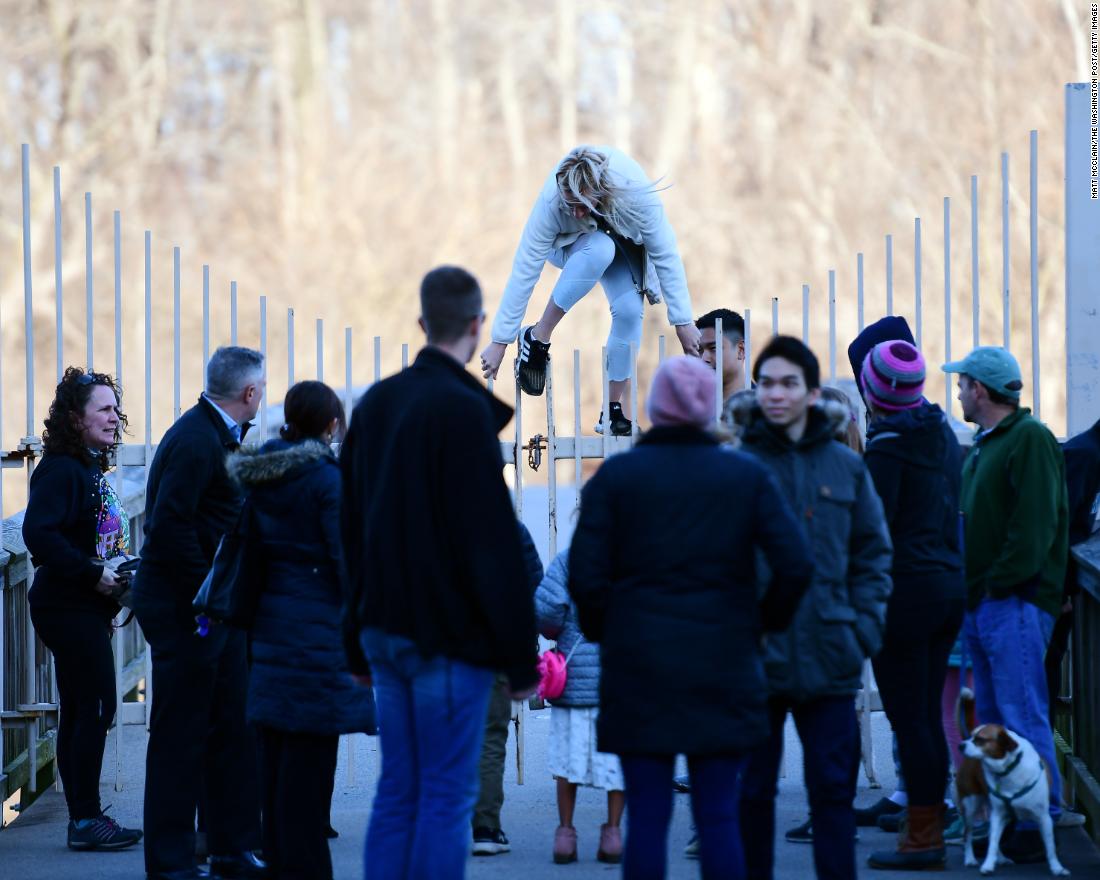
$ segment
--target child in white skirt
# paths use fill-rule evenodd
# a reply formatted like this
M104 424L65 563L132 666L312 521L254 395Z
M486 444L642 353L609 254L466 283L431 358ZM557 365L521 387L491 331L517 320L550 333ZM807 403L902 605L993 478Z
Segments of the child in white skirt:
M534 597L539 630L544 637L556 639L558 649L568 658L566 686L561 696L551 701L551 739L549 749L549 768L557 783L557 800L560 824L554 835L553 859L558 865L577 861L577 833L573 823L578 787L583 785L607 791L608 818L601 828L597 859L609 863L619 863L622 855L621 821L625 805L624 784L618 756L597 751L596 724L599 708L599 647L583 639L577 620L577 611L568 594L567 551L562 551L551 563Z

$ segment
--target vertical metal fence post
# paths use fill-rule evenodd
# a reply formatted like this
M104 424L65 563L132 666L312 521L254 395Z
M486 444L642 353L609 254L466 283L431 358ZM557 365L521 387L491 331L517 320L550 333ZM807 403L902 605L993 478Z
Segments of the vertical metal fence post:
M54 219L54 258L56 325L56 344L57 382L60 383L64 370L63 310L62 225L62 213L60 167L54 165L53 172Z
M951 361L952 337L951 292L951 241L950 218L950 197L944 197L943 223L944 271L944 328L945 362ZM944 373L945 389L945 411L949 417L952 413L951 373Z
M147 479L152 460L152 297L151 270L152 266L151 243L151 230L144 230L144 352L145 392L144 411L145 415L144 446L144 474L143 481ZM154 698L153 687L151 651L146 651L144 667L145 681L145 722L146 730L150 730L152 702Z
M810 288L808 284L802 284L802 342L809 347L810 327L810 321L809 317L810 307Z
M836 303L835 280L835 270L830 269L828 273L829 297L829 367L830 383L836 383L836 365L837 349L836 334L837 330L836 323Z
M580 349L574 349L573 355L574 437L574 473L575 509L579 509L581 490L583 480L582 457L582 427Z
M121 233L121 211L115 210L112 215L113 224L114 314L115 380L119 387L123 387L122 304ZM122 791L122 756L123 694L122 685L123 655L123 641L121 637L112 639L115 680L116 711L115 716L115 773L114 788L116 792ZM123 502L121 466L116 457L115 468L112 476L116 495ZM132 547L127 547L126 552L132 552Z
M178 420L181 413L181 292L180 265L180 248L176 245L173 249L173 365L174 370L173 393L173 421Z
M630 445L633 446L640 432L639 426L640 416L638 406L639 400L638 357L637 343L632 341L630 350L631 366L630 380L631 394L631 411L633 423L632 427Z
M779 301L778 297L772 297L772 335L774 336L779 335Z
M210 302L210 267L205 263L202 267L202 305L203 313L202 318L203 350L202 373L204 387L206 370L210 357L210 331L211 327Z
M1006 350L1011 350L1010 270L1010 221L1009 198L1010 193L1009 184L1009 156L1008 152L1002 152L1001 160L1002 174L1002 303L1003 325L1003 345Z
M514 467L514 477L513 488L515 513L518 520L523 521L523 496L522 449L523 445L522 428L522 391L517 378L515 385L513 461ZM404 369L407 358L407 344L402 344L402 369ZM517 345L517 359L519 349Z
M660 334L658 338L658 366L666 358L666 338L664 334Z
M21 148L24 296L26 347L26 390L27 420L26 443L32 442L34 437L34 375L33 330L32 259L30 213L29 145L23 144ZM24 683L28 702L37 702L34 632L27 605L24 623L28 636ZM28 718L26 725L30 773L28 788L32 793L37 791L37 748L38 720ZM28 494L33 465L33 456L28 454L26 472Z
M230 338L232 346L238 346L238 290L236 281L231 281L230 286Z
M857 255L857 324L858 332L862 332L865 326L865 315L864 304L865 300L864 285L864 254L860 252Z
M377 383L381 377L381 337L376 335L373 339L373 382Z
M724 401L724 391L722 379L723 375L723 357L724 353L723 326L723 318L716 318L714 331L715 335L715 374L716 378L715 403L715 420L720 422Z
M973 347L976 348L980 346L980 270L979 235L978 175L971 175L971 272L972 294L972 325Z
M917 349L921 349L923 316L922 307L922 263L921 220L917 216L914 220L914 285L915 307L915 340Z
M1029 140L1030 175L1029 200L1030 223L1029 228L1030 256L1031 309L1032 365L1033 409L1035 419L1041 419L1040 354L1039 321L1038 256L1039 245L1038 236L1038 130L1031 130Z
M744 386L746 389L751 388L751 373L752 353L751 308L746 308L744 316L745 328L745 360L746 366L744 378Z
M553 359L549 359L547 365L546 388L547 448L548 530L548 559L552 560L557 554L557 484L556 433L553 387Z
M113 234L114 282L115 376L115 380L121 388L123 379L122 346L122 314L123 310L122 293L121 213L116 209L113 213Z
M90 192L85 192L85 259L86 281L86 366L90 372L93 368L94 310L94 280L93 235L92 198Z
M349 425L353 406L352 342L353 338L351 327L345 327L345 418Z
M259 296L260 324L260 351L263 357L265 381L268 376L267 351L267 296ZM266 392L261 399L259 411L260 421L260 435L259 442L261 446L267 440L267 397Z
M893 242L892 235L888 234L885 241L886 253L886 312L887 316L891 316L895 315L894 306L893 277Z
M409 347L408 343L402 343L401 350L401 368L403 369L407 368L409 360Z
M287 308L287 355L288 373L287 388L292 387L295 381L295 316L293 308Z
M602 398L600 426L602 430L601 435L602 460L606 461L610 454L610 441L611 433L610 429L609 408L610 403L609 394L609 381L608 370L607 349L605 345L601 349L601 387Z
M323 319L319 317L316 321L316 375L317 381L324 382L324 340Z

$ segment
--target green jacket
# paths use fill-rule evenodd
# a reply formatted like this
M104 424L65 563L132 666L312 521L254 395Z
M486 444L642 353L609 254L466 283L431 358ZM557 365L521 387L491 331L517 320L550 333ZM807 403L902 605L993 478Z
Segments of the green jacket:
M1020 408L988 432L978 432L964 463L960 501L965 520L965 553L969 606L976 607L983 598L1003 599L1016 594L1056 617L1059 613L1068 552L1068 507L1063 455L1056 439L1042 423L1032 417L1028 408Z

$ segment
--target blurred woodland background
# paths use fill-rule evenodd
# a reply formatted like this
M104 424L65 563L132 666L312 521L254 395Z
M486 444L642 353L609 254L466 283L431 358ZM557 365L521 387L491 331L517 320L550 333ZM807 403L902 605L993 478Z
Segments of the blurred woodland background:
M943 196L951 196L955 356L970 349L970 174L980 175L982 334L985 343L1001 342L1000 153L1011 152L1012 336L1030 398L1031 356L1028 233L1028 132L1039 130L1039 285L1042 308L1043 417L1058 434L1064 431L1063 86L1087 78L1087 4L1078 0L737 0L555 0L0 0L0 305L4 362L4 449L22 437L23 303L18 145L31 144L39 423L52 392L54 345L52 165L60 165L64 193L66 361L84 358L84 191L92 191L95 220L96 368L114 369L112 210L122 211L125 384L134 443L144 436L142 230L153 230L155 432L171 421L172 245L183 254L184 407L201 387L201 264L211 264L214 343L227 342L229 279L240 283L241 343L256 344L258 295L268 296L272 400L286 388L286 308L297 311L297 376L314 376L313 318L326 319L326 379L343 383L343 327L354 327L356 383L370 380L370 337L383 336L383 372L397 370L401 341L419 347L416 289L424 270L442 262L460 262L480 277L493 315L524 221L545 175L575 143L614 144L634 154L652 176L671 186L662 196L678 235L697 315L713 307L752 308L754 349L771 333L771 297L779 297L781 330L801 333L801 284L811 285L813 343L827 369L827 271L837 269L838 375L849 376L844 350L855 330L856 252L865 252L868 322L885 313L885 234L894 233L895 311L913 318L913 217L923 224L924 348L931 364L943 355ZM599 351L609 323L603 294L597 290L563 324L554 344L561 433L572 433L572 348L584 351L585 433L599 410ZM656 362L658 332L670 333L662 306L647 310L642 381ZM540 313L556 274L548 266L528 315ZM524 433L545 430L530 403ZM943 404L943 382L933 373L928 394Z

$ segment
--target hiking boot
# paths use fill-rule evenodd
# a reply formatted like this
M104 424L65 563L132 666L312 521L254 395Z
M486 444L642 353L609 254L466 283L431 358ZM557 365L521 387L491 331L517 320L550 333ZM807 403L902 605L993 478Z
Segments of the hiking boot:
M144 833L140 830L124 828L105 813L95 818L68 822L67 845L72 850L118 850L134 845L142 839Z
M943 870L946 866L946 852L943 833L943 820L944 808L942 804L930 806L909 806L903 832L900 836L896 851L881 851L872 853L867 864L874 869L905 870Z
M626 418L623 411L621 402L613 402L609 404L609 420L611 428L611 434L614 436L630 436L633 429L632 421ZM603 413L601 413L599 421L594 429L597 434L603 434Z
M619 827L604 823L601 827L600 839L597 854L597 860L604 863L615 864L621 863L623 848L622 835Z
M515 367L517 380L523 392L532 396L540 396L544 393L550 344L533 338L533 326L527 326L520 335L519 352Z
M870 807L854 809L857 827L883 827L877 823L880 816L897 814L906 809L888 798L884 797ZM897 830L896 826L893 830Z
M577 861L577 833L574 827L560 826L555 831L553 850L553 863L558 864L569 864Z
M495 855L510 852L510 844L504 832L500 829L493 830L486 827L480 827L473 830L473 847L472 851L474 855Z
M699 834L694 833L685 847L684 854L686 858L693 859L698 859L700 856L700 845Z
M789 830L785 834L785 838L788 842L799 843L813 843L812 820L808 820L804 823Z

